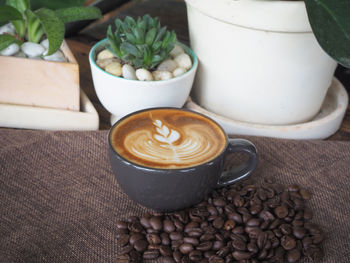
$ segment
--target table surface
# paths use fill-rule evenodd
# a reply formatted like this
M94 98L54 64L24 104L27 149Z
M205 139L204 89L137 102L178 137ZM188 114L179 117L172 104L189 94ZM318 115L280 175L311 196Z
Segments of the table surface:
M185 4L183 0L134 0L132 1L116 1L122 4L116 7L111 11L105 14L103 18L85 27L79 32L74 34L67 39L68 43L78 62L80 69L80 85L94 105L100 117L100 130L110 129L110 115L103 107L98 99L94 90L88 58L89 51L94 44L100 40L106 37L106 32L108 25L114 23L115 18L123 18L128 15L134 17L141 16L147 13L153 16L158 16L162 24L176 31L179 41L189 44L186 9ZM339 131L329 138L329 140L343 140L350 141L350 107L349 105L342 124ZM349 92L350 90L350 71L339 66L335 74Z

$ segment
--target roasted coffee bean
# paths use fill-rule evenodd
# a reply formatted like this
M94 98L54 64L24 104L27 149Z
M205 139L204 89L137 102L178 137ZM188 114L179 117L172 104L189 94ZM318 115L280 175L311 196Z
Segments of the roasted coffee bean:
M198 262L202 259L203 255L202 257L202 252L197 250L193 250L195 251L191 251L189 254L189 258L191 261Z
M258 259L265 259L267 257L268 253L266 249L264 249L260 251L258 255Z
M220 257L222 258L226 257L226 254L227 256L230 252L231 251L229 247L225 246L227 247L224 247L218 250L216 254Z
M281 239L281 244L285 250L290 250L294 248L295 248L296 244L296 242L294 238L290 236L283 236Z
M234 228L236 224L234 220L231 219L227 220L224 224L224 229L228 231L229 231Z
M181 260L181 263L191 263L190 259L189 259L188 255L184 255Z
M204 253L204 257L208 259L213 256L217 254L213 251L205 251Z
M218 229L222 228L224 224L224 219L221 217L217 217L213 222L213 226Z
M150 250L154 249L159 250L159 249L161 245L159 244L149 244L147 248L148 249Z
M199 240L197 238L191 237L184 237L183 240L186 244L187 243L191 244L195 246L199 245Z
M119 229L127 229L128 226L126 222L118 220L116 224L116 227Z
M303 199L306 200L310 200L311 198L311 194L308 190L304 189L300 189L299 192Z
M237 195L236 195L233 200L234 205L237 207L242 207L244 204L244 200L241 196Z
M285 218L288 214L288 208L286 206L282 205L280 206L279 206L274 209L275 215L279 218Z
M242 250L242 251L246 250L246 244L243 240L236 238L238 239L233 239L231 242L232 247L237 250Z
M129 234L129 230L127 229L118 229L117 227L116 232L116 237L118 238L123 235L125 234Z
M260 228L256 227L247 227L249 226L245 227L245 231L249 236L249 238L253 239L257 239L259 235L262 230Z
M141 225L145 228L150 228L151 226L149 222L149 218L144 216L144 218L143 216L140 220Z
M140 233L134 233L130 235L129 243L132 245L134 245L136 241L141 240L139 239L144 239L144 236Z
M172 249L176 249L180 247L183 243L183 241L181 240L174 240L176 241L172 241L171 244Z
M234 213L229 213L227 216L228 218L233 220L237 223L239 224L243 223L243 220L241 215L236 212L232 212Z
M153 259L155 259L159 257L159 251L154 249L152 250L146 250L143 254L143 258L148 260Z
M137 240L134 244L134 247L136 251L141 252L145 251L147 249L148 245L147 241L145 240L139 239L141 240Z
M216 237L212 234L208 233L204 233L200 238L200 241L208 241L216 239L214 238Z
M268 237L266 232L262 232L262 231L258 234L257 243L257 244L259 248L260 249L264 248L265 245L267 241Z
M246 259L249 259L251 255L249 252L239 251L234 251L232 254L233 258L239 261Z
M287 224L281 224L279 228L284 235L288 235L292 233L292 229L291 225Z
M121 255L126 254L133 250L133 247L130 245L126 245L128 246L125 246L120 249L120 253Z
M138 222L132 222L128 223L128 229L133 232L142 232L143 228L141 224Z
M172 254L172 249L168 246L163 246L165 245L161 246L160 245L159 251L162 256L171 256Z
M199 227L199 226L198 222L191 221L193 222L189 222L188 225L187 223L184 229L184 232L188 233L189 232L194 229Z
M135 250L133 250L129 252L131 262L141 262L141 257L140 253Z
M305 237L306 233L306 229L302 227L294 227L293 230L293 235L298 239L303 239Z
M244 213L242 216L243 223L245 224L253 217L248 213Z
M193 245L188 243L186 243L182 244L179 248L180 252L184 254L189 254L190 252L194 250Z
M297 249L292 249L287 252L287 257L288 263L292 263L296 262L300 259L301 255L300 251Z
M155 217L151 217L149 220L149 222L151 226L154 230L161 230L162 228L162 222L160 218L161 217L153 216Z
M214 255L213 257L212 255L209 259L209 263L224 263L224 260L223 259L219 257Z
M213 242L212 248L215 252L216 251L220 249L225 245L223 241L217 240Z
M254 215L258 214L261 210L262 209L261 205L255 204L250 207L250 212L253 216Z
M196 249L200 251L208 251L212 248L213 244L211 241L206 241L204 242L203 242L196 246Z
M259 218L260 218L265 221L272 221L276 218L275 217L272 213L267 210L262 210L259 214Z
M163 221L163 228L165 232L169 233L174 232L176 228L175 227L174 223L170 220L167 219Z
M241 226L236 226L232 231L232 233L239 234L243 234L244 232L244 228Z
M256 244L257 243L250 242L249 244L248 242L247 249L248 251L253 253L254 254L258 252L259 250L259 249Z
M117 238L118 243L122 246L126 246L124 245L128 244L130 236L127 234L123 234L118 237L120 238Z
M175 261L177 263L181 262L182 256L181 252L179 251L174 251L173 254L173 258Z
M183 238L183 234L179 232L172 232L169 234L169 238L173 241L177 240L181 240Z
M202 235L203 231L199 228L194 228L196 229L192 229L189 233L188 231L188 236L193 237L200 237Z
M160 234L161 240L161 244L164 245L169 245L170 243L171 242L169 237L168 234L163 232L163 233Z
M168 256L164 256L166 257L162 257L162 261L160 262L165 263L175 263L175 261L172 257Z
M217 198L213 199L213 202L214 206L220 207L224 207L226 204L225 200L224 199L219 197L220 198Z
M253 218L249 219L246 223L246 225L252 227L261 225L260 224L260 220L257 218Z

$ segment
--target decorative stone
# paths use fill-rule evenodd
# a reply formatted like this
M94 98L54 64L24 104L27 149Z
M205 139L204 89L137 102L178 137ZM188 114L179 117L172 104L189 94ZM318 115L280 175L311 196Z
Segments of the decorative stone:
M181 67L177 67L179 68L176 68L173 72L174 77L177 77L184 74L186 71L186 69Z
M27 57L24 52L20 51L18 52L14 55L15 57L26 58Z
M14 43L12 44L5 48L6 49L1 50L0 54L4 56L11 56L17 53L20 49L18 45L19 44Z
M104 69L106 68L106 66L113 62L119 62L120 64L120 60L114 57L114 58L101 59L96 61L96 64L100 67Z
M58 51L57 51L53 54L48 56L44 56L44 59L50 61L62 62L66 62L67 61L63 54L59 49Z
M135 69L130 65L129 64L125 64L124 66L123 64L122 71L122 75L125 79L136 80L137 80L136 73Z
M164 61L158 65L157 70L164 71L168 71L172 72L178 67L177 63L173 60L171 59L169 59Z
M146 69L142 68L141 69L137 69L136 72L137 79L141 81L151 81L153 80L153 76L151 72Z
M192 63L191 59L189 55L185 53L184 53L182 54L181 54L175 57L174 59L177 63L180 66L178 67L186 68L184 69L188 70L192 67Z
M168 80L172 78L173 78L173 74L171 72L167 71L161 71L157 70L152 73L155 80Z
M36 57L40 56L45 52L45 48L41 45L36 43L30 42L26 42L22 44L21 48L24 53L29 57Z
M170 53L170 55L174 58L181 54L185 53L183 48L180 46L175 44L174 47Z
M44 39L44 40L40 42L40 46L41 45L47 50L49 47L49 43L48 39Z
M16 33L15 27L14 27L12 23L7 23L9 24L6 24L0 27L0 34L2 34L6 33L11 35L15 35Z
M109 50L107 49L106 49L102 50L102 51L98 53L97 58L97 60L104 59L112 58L115 57L113 53Z
M120 63L118 62L113 62L109 64L108 64L105 69L105 71L116 76L121 76L122 74L122 67Z

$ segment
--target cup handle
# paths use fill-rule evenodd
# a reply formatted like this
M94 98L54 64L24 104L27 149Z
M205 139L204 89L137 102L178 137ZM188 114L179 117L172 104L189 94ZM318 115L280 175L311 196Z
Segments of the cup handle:
M217 183L217 187L222 187L227 185L232 184L249 176L256 168L258 163L258 159L257 150L254 144L247 140L243 139L229 139L229 144L225 154L228 154L236 152L243 152L248 153L249 157L247 162L237 167L233 167L231 170L225 171L222 173Z

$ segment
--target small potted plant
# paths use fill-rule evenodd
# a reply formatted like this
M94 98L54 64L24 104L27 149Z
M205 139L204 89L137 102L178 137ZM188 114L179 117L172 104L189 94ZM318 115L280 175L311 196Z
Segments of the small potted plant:
M0 103L5 103L45 107L73 110L79 111L79 70L77 62L64 40L65 23L78 20L99 18L101 15L100 10L94 7L72 7L53 10L46 8L41 8L34 11L30 9L30 0L7 0L6 5L0 6L0 24L4 24L0 29Z
M145 108L166 106L177 107L182 107L188 98L194 78L198 62L196 56L190 48L176 41L176 34L161 26L158 18L151 18L148 14L135 20L127 16L124 21L116 19L115 23L116 27L115 32L110 25L107 32L107 38L99 42L91 49L89 57L94 85L97 95L103 106L117 118L121 117L131 112Z
M338 62L346 67L350 67L350 29L349 25L350 5L348 1L301 0L297 1L271 0L244 0L240 1L224 0L186 0L191 46L201 62L198 71L192 94L195 101L211 112L235 120L246 122L273 125L280 125L301 123L312 119L319 111L332 80Z

